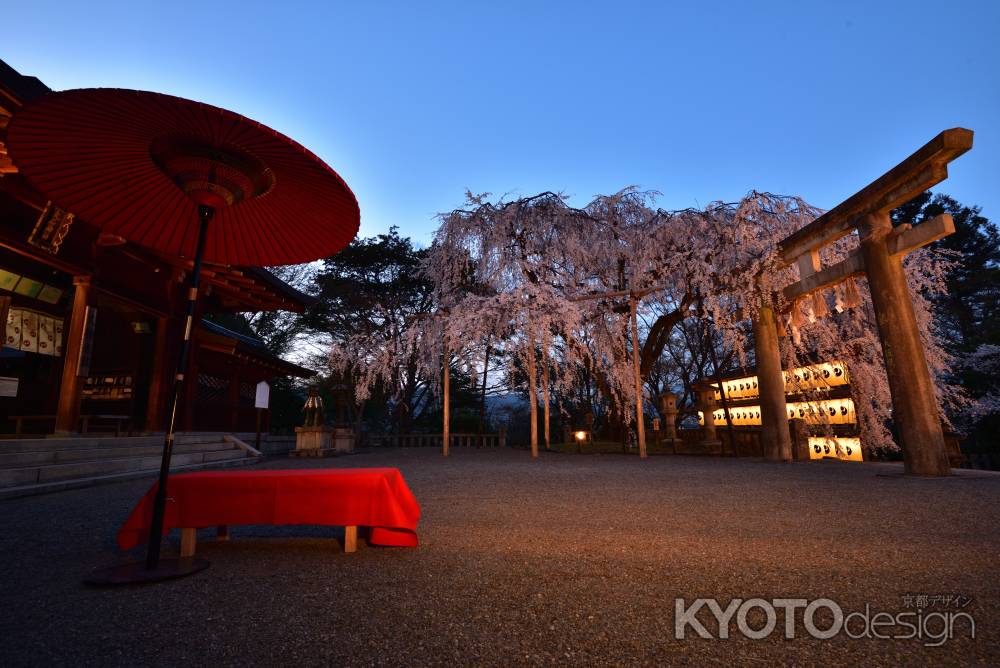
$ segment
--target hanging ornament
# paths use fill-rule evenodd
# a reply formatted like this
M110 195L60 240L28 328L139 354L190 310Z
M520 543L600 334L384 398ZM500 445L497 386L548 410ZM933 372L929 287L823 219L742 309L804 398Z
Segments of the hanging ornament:
M806 317L809 323L812 324L816 322L817 318L813 308L811 300L805 300Z
M797 300L792 304L791 315L791 327L795 330L805 325L805 319L801 310L801 302Z
M787 320L784 318L782 318L777 329L779 338L787 338L788 334L787 327Z
M844 304L846 308L855 308L861 305L861 297L854 278L850 276L844 283Z
M824 318L829 316L829 311L823 291L824 290L818 290L812 294L812 307L816 318Z
M834 288L835 305L834 307L837 313L841 313L844 312L845 308L843 297L843 290L840 284L836 284Z
M799 328L795 324L791 324L791 334L793 341L796 345L801 345L801 337Z

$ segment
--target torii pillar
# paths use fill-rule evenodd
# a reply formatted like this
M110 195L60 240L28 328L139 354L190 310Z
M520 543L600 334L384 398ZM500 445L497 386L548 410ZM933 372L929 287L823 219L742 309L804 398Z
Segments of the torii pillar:
M893 405L893 422L902 440L905 472L927 475L950 475L950 467L936 400L935 389L927 363L902 264L903 254L891 254L886 243L893 228L888 212L868 214L858 228L861 236L860 248L869 284Z
M766 459L774 461L792 461L792 448L786 413L785 383L782 368L776 319L772 306L761 304L756 317L752 319L761 416L764 455Z

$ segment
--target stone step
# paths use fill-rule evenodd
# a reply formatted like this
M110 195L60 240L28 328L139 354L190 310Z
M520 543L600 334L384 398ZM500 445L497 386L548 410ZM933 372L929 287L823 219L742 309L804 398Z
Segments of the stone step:
M134 437L88 437L25 439L0 439L0 453L43 452L55 450L121 448L140 446L162 446L165 438L161 435ZM202 433L184 433L175 434L175 445L219 442L223 440L223 434L218 432Z
M4 453L0 447L0 469L36 465L53 464L116 458L150 456L158 456L162 454L163 445L161 443L154 445L134 445L127 447L106 447L90 449L59 449L47 451ZM238 447L227 441L220 440L207 443L187 443L175 444L174 455L196 452L223 451L230 450Z
M149 478L152 483L158 473L158 468L116 473L34 484L28 484L11 487L0 487L0 500L25 496L49 493L144 478ZM209 469L229 468L252 465L258 463L262 459L257 457L243 457L243 458L171 467L171 473L181 473Z
M133 471L158 470L161 459L158 455L157 456L129 457L23 467L0 469L0 488L19 486L58 481L68 479L92 477ZM211 450L177 454L172 459L172 465L181 466L247 458L245 452L237 447L227 450Z

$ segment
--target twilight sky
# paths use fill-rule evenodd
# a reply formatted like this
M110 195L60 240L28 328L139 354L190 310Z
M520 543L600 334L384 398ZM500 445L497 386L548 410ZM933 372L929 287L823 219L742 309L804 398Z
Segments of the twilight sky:
M529 194L544 190L565 191L576 206L631 184L662 192L661 207L679 208L738 198L752 188L802 196L815 205L828 209L894 165L945 128L960 126L976 130L975 148L952 164L950 179L938 188L1000 223L1000 2L955 0L739 2L425 2L61 2L21 0L5 6L0 56L21 73L37 76L52 88L121 87L160 91L226 107L274 127L313 150L343 176L361 201L363 236L396 226L422 244L430 241L435 214L463 205L464 191Z

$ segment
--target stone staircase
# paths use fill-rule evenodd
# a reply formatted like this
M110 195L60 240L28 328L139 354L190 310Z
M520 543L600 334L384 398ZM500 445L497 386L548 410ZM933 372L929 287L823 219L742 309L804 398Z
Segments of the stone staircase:
M163 435L137 437L82 437L14 440L0 440L0 499L50 492L124 480L154 476L158 474L163 446ZM184 472L210 468L241 466L257 463L263 456L235 437L220 433L180 433L176 436L171 472Z

